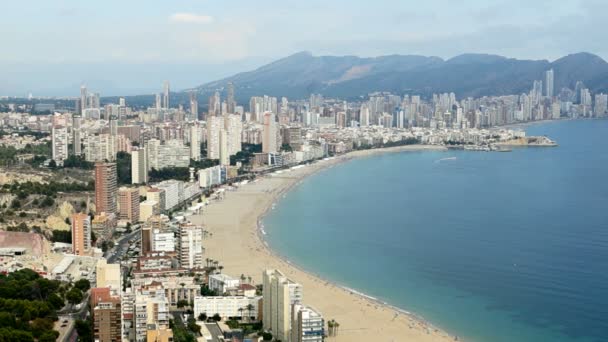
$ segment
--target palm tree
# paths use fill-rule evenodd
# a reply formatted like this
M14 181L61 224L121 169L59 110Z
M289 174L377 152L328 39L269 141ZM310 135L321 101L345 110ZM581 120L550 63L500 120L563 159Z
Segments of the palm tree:
M185 299L184 291L185 283L180 283L181 289L181 294L180 298L183 299Z
M243 314L244 308L239 308L238 311L239 311L241 322L243 319Z
M240 278L242 283L244 283L244 282L246 278L244 274L241 274Z
M208 268L209 267L210 259L208 258L206 258L206 267Z
M221 274L224 267L225 266L219 266L219 273Z
M251 286L252 282L252 277L250 276L247 277L248 281L248 285L249 283Z
M254 309L255 308L252 304L248 304L246 307L246 309L248 313L248 320L252 317L251 313Z

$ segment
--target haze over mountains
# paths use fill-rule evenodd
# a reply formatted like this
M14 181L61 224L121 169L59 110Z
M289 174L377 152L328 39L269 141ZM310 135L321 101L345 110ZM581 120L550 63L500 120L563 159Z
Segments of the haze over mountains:
M234 82L239 102L246 103L249 97L257 95L286 96L291 99L306 98L312 93L320 93L326 96L352 99L376 91L389 91L395 94L416 94L427 96L433 93L454 92L458 97L518 94L529 91L534 80L542 80L544 71L552 68L555 72L555 84L556 94L563 87L574 88L575 83L580 80L594 92L608 91L608 63L598 56L588 53L571 54L552 62L545 60L519 60L495 55L477 54L463 54L447 60L437 57L429 57L413 55L394 55L371 58L362 58L354 56L315 56L307 52L300 52L248 72L243 72L224 79L208 83L196 88L202 95L209 94L217 90L223 90L228 82Z

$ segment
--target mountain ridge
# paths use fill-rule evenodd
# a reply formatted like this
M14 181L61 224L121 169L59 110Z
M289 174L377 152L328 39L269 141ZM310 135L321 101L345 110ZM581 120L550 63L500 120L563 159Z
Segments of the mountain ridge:
M397 94L407 93L428 96L433 93L444 92L454 92L458 97L519 94L530 90L533 80L543 80L545 71L551 69L555 71L555 88L556 94L563 87L574 88L575 83L580 80L594 92L608 91L608 63L598 56L587 52L570 54L554 61L517 59L491 54L465 53L445 60L439 57L416 55L391 55L372 57L344 56L314 56L311 52L303 51L277 60L250 71L243 72L190 89L196 91L202 96L218 91L224 92L228 82L234 82L239 103L246 103L249 97L258 95L283 96L290 98L306 98L312 93L320 93L327 96L346 98L357 98L376 91L388 91Z

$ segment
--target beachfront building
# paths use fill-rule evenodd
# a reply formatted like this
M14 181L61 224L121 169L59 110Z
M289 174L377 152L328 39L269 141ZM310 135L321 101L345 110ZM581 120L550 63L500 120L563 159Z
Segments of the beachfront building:
M278 270L271 269L263 272L263 328L270 330L277 339L283 341L289 341L291 336L291 322L292 324L291 309L292 305L302 301L303 293L303 289L301 285L290 280Z
M223 318L240 317L258 317L259 308L262 297L260 296L251 297L239 296L205 296L207 297L201 296L194 298L194 316L197 317L203 313L210 317L218 313Z
M229 289L233 289L237 288L240 284L240 280L229 276L225 274L214 274L209 276L209 284L208 286L210 290L216 291L219 295L226 293Z
M203 256L204 252L203 241L203 227L185 223L180 225L177 236L178 246L178 259L181 267L189 269L200 269L204 268L204 260Z
M298 303L292 305L291 342L324 342L324 318L319 312L311 308Z

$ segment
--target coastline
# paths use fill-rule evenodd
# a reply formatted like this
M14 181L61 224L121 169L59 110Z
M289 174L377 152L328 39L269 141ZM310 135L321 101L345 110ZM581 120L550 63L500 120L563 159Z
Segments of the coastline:
M227 191L224 199L212 203L203 210L203 214L190 217L194 223L205 224L213 236L205 241L206 253L208 257L218 260L228 274L237 277L241 274L250 275L256 283L261 283L261 272L267 268L276 268L281 270L289 277L304 286L304 303L320 310L326 320L334 319L340 323L339 335L328 339L338 341L452 341L458 338L448 334L421 317L402 308L396 307L379 299L340 284L335 283L304 269L272 250L265 239L262 222L264 217L285 194L301 183L304 178L350 160L379 154L412 151L448 151L444 146L414 145L387 148L357 151L343 155L318 161L300 168L286 170L278 174L269 175L241 187L235 191Z

